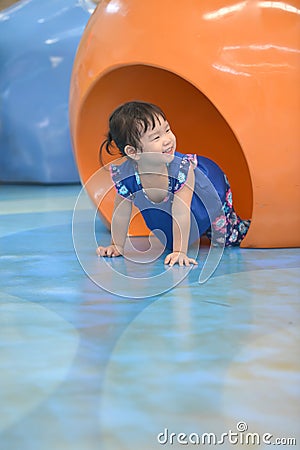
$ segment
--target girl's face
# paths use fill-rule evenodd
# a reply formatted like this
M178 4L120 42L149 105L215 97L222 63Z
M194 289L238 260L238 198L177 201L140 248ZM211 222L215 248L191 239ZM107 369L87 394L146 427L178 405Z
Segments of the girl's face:
M152 161L156 160L156 162L170 163L173 159L176 148L176 138L171 130L170 125L161 116L159 120L155 120L155 126L153 129L149 129L142 135L140 140L142 148L142 152L140 156L145 163L147 160Z

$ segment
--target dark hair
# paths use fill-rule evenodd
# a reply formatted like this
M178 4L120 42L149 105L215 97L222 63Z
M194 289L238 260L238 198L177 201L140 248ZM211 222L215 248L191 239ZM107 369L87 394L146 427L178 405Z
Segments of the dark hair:
M100 148L99 156L101 164L103 165L102 155L104 148L108 154L113 155L115 154L114 150L116 146L121 156L126 156L124 149L128 145L132 146L137 149L141 148L140 139L141 137L149 128L154 129L156 120L159 121L161 116L165 121L166 119L164 112L157 106L151 103L138 101L132 101L121 105L113 111L109 118L109 130L106 138L101 145Z

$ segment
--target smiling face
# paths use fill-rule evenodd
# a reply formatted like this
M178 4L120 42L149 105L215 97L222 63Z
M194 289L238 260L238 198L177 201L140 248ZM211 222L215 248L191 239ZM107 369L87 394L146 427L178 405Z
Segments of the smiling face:
M156 164L164 164L169 163L173 160L176 149L176 138L172 131L168 122L162 117L158 117L155 121L155 125L152 129L148 129L140 138L141 146L141 151L139 155L140 162L143 162L143 164L151 163L151 165Z

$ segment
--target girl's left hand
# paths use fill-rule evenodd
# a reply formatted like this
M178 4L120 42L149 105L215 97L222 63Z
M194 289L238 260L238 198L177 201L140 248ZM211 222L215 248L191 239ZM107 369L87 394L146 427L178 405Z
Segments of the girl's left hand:
M196 264L198 264L196 260L187 256L184 252L173 252L168 255L167 256L164 261L164 264L172 267L174 264L178 264L180 266L190 266L190 264L198 265Z

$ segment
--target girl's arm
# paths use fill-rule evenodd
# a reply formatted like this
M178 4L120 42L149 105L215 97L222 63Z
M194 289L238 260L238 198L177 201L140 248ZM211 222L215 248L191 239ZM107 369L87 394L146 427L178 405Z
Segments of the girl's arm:
M196 260L187 256L188 243L190 232L190 210L194 187L195 182L194 169L193 165L191 164L188 174L187 180L183 187L174 195L172 210L173 226L173 252L166 257L164 263L172 266L177 263L181 266L185 265L189 266L191 264L197 264Z
M107 246L108 247L99 246L96 251L99 256L106 256L110 257L122 255L124 251L124 247L129 225L132 209L132 202L116 193L113 213L111 225L111 237L112 235L111 245Z

